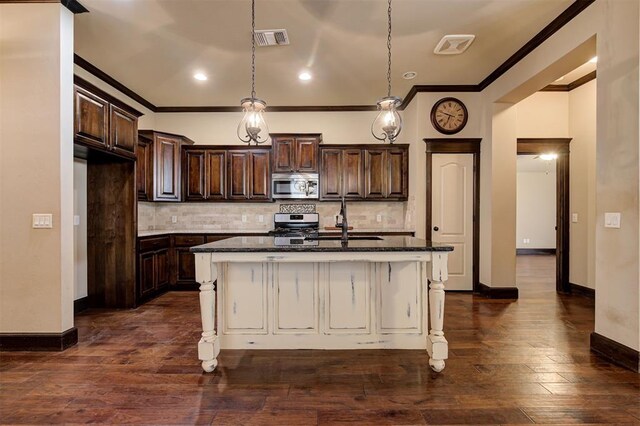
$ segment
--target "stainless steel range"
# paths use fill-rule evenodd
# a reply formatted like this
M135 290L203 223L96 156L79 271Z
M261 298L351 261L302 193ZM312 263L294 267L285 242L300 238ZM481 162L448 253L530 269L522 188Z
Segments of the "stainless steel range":
M274 230L269 233L274 236L274 244L284 246L300 245L301 246L317 246L319 242L317 239L319 231L319 213L276 213L274 216Z

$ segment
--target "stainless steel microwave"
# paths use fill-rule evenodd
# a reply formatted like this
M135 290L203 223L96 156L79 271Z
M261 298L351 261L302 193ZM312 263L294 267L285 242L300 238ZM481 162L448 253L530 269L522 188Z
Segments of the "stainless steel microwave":
M318 199L318 173L298 174L292 174L274 173L272 176L272 197L275 199Z

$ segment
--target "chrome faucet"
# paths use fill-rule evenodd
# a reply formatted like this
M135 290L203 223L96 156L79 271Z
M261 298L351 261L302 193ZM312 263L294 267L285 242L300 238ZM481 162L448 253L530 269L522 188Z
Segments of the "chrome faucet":
M339 213L342 217L342 221L341 225L342 231L342 235L341 240L343 244L348 242L348 230L347 211L346 204L344 196L343 195L341 202L341 206L340 213Z

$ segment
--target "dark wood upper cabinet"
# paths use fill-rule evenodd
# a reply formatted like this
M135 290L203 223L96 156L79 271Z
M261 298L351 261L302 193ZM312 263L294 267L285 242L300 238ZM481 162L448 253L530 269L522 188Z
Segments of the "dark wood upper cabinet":
M365 198L370 199L384 199L387 195L387 157L388 151L384 149L367 149L365 152Z
M342 195L342 154L343 150L339 148L330 148L326 147L321 150L321 169L319 178L320 190L320 199L323 200L339 199Z
M205 150L190 150L183 153L183 162L185 165L183 172L184 192L184 199L187 201L191 201L206 200L205 182L206 178L205 154Z
M107 101L75 85L74 92L74 141L92 147L108 149L108 141L109 105Z
M124 103L84 80L76 76L74 80L74 142L91 148L132 159L136 158L137 132L138 118L142 114Z
M392 148L387 151L387 167L386 171L387 189L386 197L402 200L408 199L409 177L408 166L408 147L404 148Z
M205 152L206 177L205 186L206 193L209 200L222 200L226 199L227 163L226 159L227 157L226 151L222 150L209 150Z
M249 198L249 184L248 180L249 174L249 153L243 149L238 151L232 151L228 152L228 198L232 200L243 200Z
M342 172L343 174L343 194L345 198L364 198L364 177L363 173L364 169L363 151L359 149L344 149L343 154Z
M135 157L137 140L137 117L114 105L110 105L110 137L112 149L117 153L126 156Z
M273 155L273 171L276 173L291 173L295 172L302 173L318 173L319 169L318 164L318 148L321 141L321 134L271 134L273 147L272 151Z
M271 181L270 158L270 150L264 149L255 149L249 152L250 158L250 168L249 172L250 188L249 199L256 201L258 200L267 201L271 200Z
M153 179L152 175L153 161L153 141L142 136L139 136L136 148L136 162L135 166L136 170L136 178L137 196L138 200L145 201L152 199L153 187Z
M153 159L151 166L148 168L146 176L153 182L153 186L152 197L146 201L170 201L174 202L181 201L182 184L181 179L181 150L182 146L194 144L194 142L184 136L148 130L141 130L138 135L152 141Z
M335 200L344 198L354 200L392 200L403 201L408 199L408 145L397 145L381 147L376 145L335 145L321 147L320 182L320 200Z

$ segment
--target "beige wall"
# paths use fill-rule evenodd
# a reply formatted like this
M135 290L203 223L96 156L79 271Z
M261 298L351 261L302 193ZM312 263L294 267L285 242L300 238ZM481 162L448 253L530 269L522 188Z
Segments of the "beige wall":
M569 92L537 92L517 103L517 136L520 138L565 138L570 136L569 127Z
M570 232L570 282L576 284L595 289L595 245L596 223L596 129L596 81L592 81L569 92L569 126L572 139L570 146L570 212L578 215L578 223L571 223Z
M555 163L551 163L549 172L530 172L517 171L517 194L516 247L523 249L556 249L556 180ZM524 243L524 239L529 239L528 243Z
M73 61L73 14L58 3L33 4L0 4L0 126L0 332L62 332L73 327L73 231L72 227L73 201L72 65ZM33 230L31 226L32 213L53 213L53 229Z

